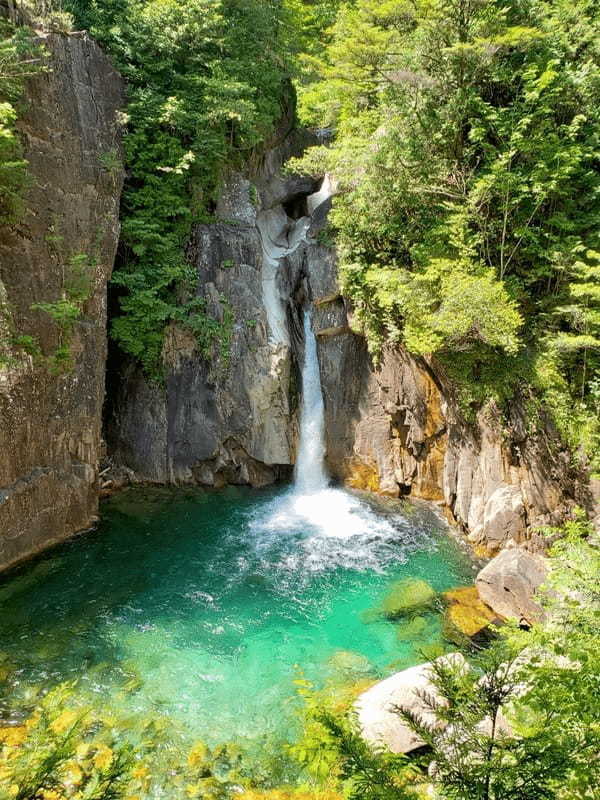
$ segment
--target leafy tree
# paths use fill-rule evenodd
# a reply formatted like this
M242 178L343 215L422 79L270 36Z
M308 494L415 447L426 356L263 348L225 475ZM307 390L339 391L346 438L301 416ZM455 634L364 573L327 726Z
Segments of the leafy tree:
M128 96L125 143L126 186L122 202L122 239L119 259L113 281L119 292L121 313L113 322L112 334L122 349L140 360L149 374L159 376L164 329L174 320L201 332L201 340L219 346L226 340L226 331L207 315L195 295L197 279L183 252L193 223L210 217L220 176L228 168L245 165L262 142L271 137L289 93L282 27L284 14L277 0L112 0L72 0L71 6L78 26L88 28L109 52L126 80Z
M348 800L405 800L405 798L415 798L414 783L416 770L409 765L406 757L389 752L373 750L356 730L354 726L345 720L336 718L331 712L321 712L317 718L331 738L332 749L340 763L339 776L345 786L345 795Z
M396 708L398 714L424 742L428 750L412 756L410 762L382 750L368 749L351 719L309 705L313 719L327 731L329 751L341 760L341 773L350 796L405 799L422 781L431 780L436 797L460 800L593 800L600 781L600 720L597 701L600 684L600 551L591 526L580 511L562 529L548 529L547 533L555 542L550 551L552 568L542 599L546 612L545 620L526 632L507 625L498 631L498 639L469 664L449 658L434 661L430 678L436 692L419 691L422 702L439 723L433 724L408 708ZM414 775L419 766L422 771L420 779Z
M569 443L584 445L592 458L599 430L591 390L600 365L597 330L600 305L596 288L600 208L600 173L598 169L600 23L594 2L524 0L506 5L492 0L422 0L418 2L361 0L341 7L324 53L310 61L319 78L301 89L300 108L306 122L335 128L334 143L308 153L299 165L316 173L326 168L335 174L340 189L331 218L337 231L343 288L355 306L355 316L376 355L386 342L404 341L414 353L436 356L461 383L465 395L511 399L518 387L532 387L542 404L554 412ZM562 408L572 407L575 398L583 425L571 426L561 421ZM563 380L545 380L549 369ZM588 429L582 441L574 429Z
M527 634L517 631L508 632L508 638L514 647L526 647L527 659L523 668L523 681L528 690L521 693L513 715L516 730L526 736L543 729L563 744L568 755L568 770L556 796L584 800L594 797L600 782L600 764L597 755L600 750L600 718L597 699L600 691L600 586L597 578L600 573L600 549L591 524L587 521L583 512L579 512L560 529L547 529L547 533L555 542L550 551L552 567L543 600L547 613L546 621Z
M430 724L408 709L399 709L399 713L430 748L434 763L434 780L442 797L459 800L530 800L556 797L557 788L562 785L571 768L571 755L575 745L558 732L554 724L555 709L546 706L536 725L528 730L527 735L515 736L507 726L505 715L511 704L516 702L524 676L518 662L519 650L501 642L483 655L476 669L462 667L449 661L438 660L432 664L432 682L439 692L439 698L423 693L423 699L444 726Z
M22 211L22 196L27 174L27 163L23 156L21 145L16 128L19 101L22 95L25 80L40 71L43 67L41 50L33 44L30 31L26 28L20 28L0 18L0 223L13 223Z

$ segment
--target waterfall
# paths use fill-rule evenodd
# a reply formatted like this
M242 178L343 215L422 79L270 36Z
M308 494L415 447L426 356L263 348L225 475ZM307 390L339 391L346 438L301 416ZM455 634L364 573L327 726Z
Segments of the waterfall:
M297 491L303 494L312 494L327 488L329 482L325 468L325 428L324 409L316 338L312 328L310 310L305 310L304 315L304 335L305 349L302 373L302 400L300 424L300 440L295 475L295 483Z
M325 419L316 338L312 329L311 313L304 311L304 331L305 349L302 373L302 392L299 445L294 484L287 492L270 502L251 523L251 529L260 547L271 547L279 537L293 535L302 532L306 554L306 569L321 569L323 564L335 562L347 564L352 563L352 568L363 568L369 561L370 549L376 540L384 550L397 535L397 530L388 518L375 512L360 498L341 488L330 487L325 465ZM348 538L353 538L353 547L349 550L345 543Z

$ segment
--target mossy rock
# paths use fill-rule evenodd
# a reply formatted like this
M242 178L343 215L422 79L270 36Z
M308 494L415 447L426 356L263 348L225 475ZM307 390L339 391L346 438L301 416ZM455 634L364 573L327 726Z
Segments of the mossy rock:
M334 676L346 679L355 679L373 674L373 666L367 657L357 652L346 650L337 650L328 660L327 664L330 671Z
M370 624L382 621L381 620L381 608L377 607L375 608L369 608L364 610L360 612L359 617L360 621L364 624Z
M445 655L448 649L442 642L433 642L432 643L424 644L420 649L420 653L425 661L433 661L441 656Z
M410 642L422 638L427 630L429 624L427 618L423 616L415 616L399 623L396 629L396 634L399 641Z
M382 604L382 612L388 619L394 619L404 616L413 614L432 605L436 596L435 590L425 580L414 578L406 578L393 584Z

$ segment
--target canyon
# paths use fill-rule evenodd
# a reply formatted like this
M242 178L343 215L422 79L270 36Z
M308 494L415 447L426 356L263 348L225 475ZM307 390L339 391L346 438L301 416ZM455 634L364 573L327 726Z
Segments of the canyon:
M333 188L329 180L287 174L283 165L311 140L295 129L289 112L259 164L248 174L230 172L223 179L213 222L196 225L186 251L208 312L227 329L228 351L209 359L199 353L193 335L177 324L170 325L163 349L164 383L148 379L136 363L111 348L105 389L107 354L107 288L119 240L118 210L123 174L113 163L120 152L118 113L123 106L122 81L96 44L86 35L52 34L45 37L53 68L30 81L20 126L31 175L25 218L0 236L2 326L37 337L45 360L12 349L0 372L0 567L5 568L95 523L99 497L129 482L220 487L230 484L262 487L291 476L298 448L300 369L304 354L303 307L312 302L325 411L326 461L330 477L348 486L394 497L411 496L437 503L483 553L493 553L514 542L539 551L538 526L560 523L575 504L591 507L589 487L546 419L532 425L517 397L506 420L491 403L467 419L439 362L414 357L401 347L387 348L375 362L362 336L353 329L352 310L339 289L335 251L325 235ZM65 288L65 265L78 253L90 256L92 289L71 340L72 368L55 375L47 361L60 343L60 332L46 313L31 310L32 304L53 299Z

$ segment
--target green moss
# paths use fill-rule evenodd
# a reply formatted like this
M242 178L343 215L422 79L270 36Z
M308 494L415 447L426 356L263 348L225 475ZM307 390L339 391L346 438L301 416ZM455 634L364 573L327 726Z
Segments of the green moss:
M407 578L394 583L382 603L381 610L386 617L393 619L407 615L431 606L436 596L435 590L423 579Z

